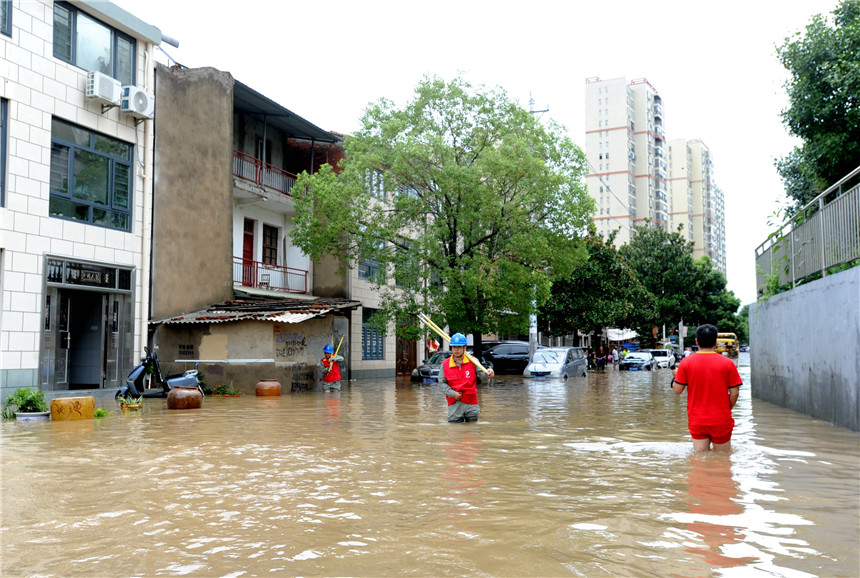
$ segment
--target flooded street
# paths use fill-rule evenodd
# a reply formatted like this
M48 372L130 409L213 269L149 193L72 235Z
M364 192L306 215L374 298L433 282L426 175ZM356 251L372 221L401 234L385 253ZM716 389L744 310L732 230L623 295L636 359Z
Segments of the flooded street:
M503 376L479 390L482 420L476 424L447 424L444 399L434 386L391 380L351 382L340 394L308 393L272 397L207 398L200 410L167 411L165 400L146 400L142 412L124 413L110 403L111 416L99 420L2 425L2 576L256 576L269 575L710 576L857 576L860 568L860 435L750 397L748 356L743 353L740 370L745 384L734 412L736 423L732 455L694 455L686 427L685 398L671 392L669 371L594 374L562 383L524 383L517 376Z

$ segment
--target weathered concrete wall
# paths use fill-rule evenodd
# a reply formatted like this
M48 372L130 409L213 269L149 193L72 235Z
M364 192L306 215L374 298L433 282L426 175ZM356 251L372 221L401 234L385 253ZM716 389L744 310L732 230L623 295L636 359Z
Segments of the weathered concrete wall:
M855 431L860 430L860 323L860 266L774 296L750 308L750 344L752 392L753 396Z
M229 360L274 359L267 363L233 363L201 362L199 368L208 387L214 389L219 385L231 385L244 394L254 394L256 383L262 379L276 379L282 384L282 394L318 389L317 363L323 356L323 347L334 339L334 348L338 345L341 335L346 336L339 352L346 359L341 364L341 374L344 382L349 378L349 343L347 319L342 316L327 315L297 324L248 321L209 324L163 325L158 328L153 341L157 344L159 361L164 373L176 373L193 368L193 362L184 360Z
M155 120L155 167L153 222L152 281L152 317L156 319L203 308L233 298L232 267L232 189L233 185L232 168L233 78L229 74L210 68L180 70L157 66L156 77L158 99Z

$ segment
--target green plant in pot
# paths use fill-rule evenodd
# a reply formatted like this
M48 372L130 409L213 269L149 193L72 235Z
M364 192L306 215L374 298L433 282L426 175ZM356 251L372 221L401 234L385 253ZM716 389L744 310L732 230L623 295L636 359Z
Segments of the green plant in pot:
M13 419L17 413L33 413L48 412L49 409L44 398L44 393L38 389L32 390L28 387L24 388L18 388L7 400L4 406L3 415L3 419Z

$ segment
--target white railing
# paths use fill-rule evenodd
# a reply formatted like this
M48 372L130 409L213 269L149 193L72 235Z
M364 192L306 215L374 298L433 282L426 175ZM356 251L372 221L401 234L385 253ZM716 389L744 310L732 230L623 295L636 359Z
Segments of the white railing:
M756 278L758 294L763 294L769 276L777 275L779 287L790 284L794 287L807 277L818 274L826 277L828 269L860 259L860 185L857 178L860 173L859 166L837 183L830 187L800 209L796 215L781 225L755 251L757 273Z

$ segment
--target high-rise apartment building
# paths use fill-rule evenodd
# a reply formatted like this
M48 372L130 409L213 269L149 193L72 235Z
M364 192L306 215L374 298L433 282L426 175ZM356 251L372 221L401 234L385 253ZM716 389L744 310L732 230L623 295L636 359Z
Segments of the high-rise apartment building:
M725 229L723 193L714 183L710 151L700 140L667 140L665 136L663 102L656 89L644 78L628 81L624 78L604 80L595 77L586 80L586 157L589 164L587 183L589 194L596 200L597 212L594 219L599 233L605 236L618 229L614 243L619 246L629 241L634 227L648 224L674 232L682 225L681 233L694 244L694 258L709 254L715 267L725 273Z

